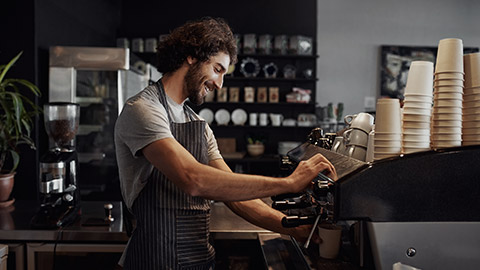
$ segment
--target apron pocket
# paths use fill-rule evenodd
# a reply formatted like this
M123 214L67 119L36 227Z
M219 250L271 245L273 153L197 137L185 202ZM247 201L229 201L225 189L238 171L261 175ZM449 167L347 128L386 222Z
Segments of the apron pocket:
M213 248L209 242L209 226L210 216L209 212L194 210L181 210L177 212L176 221L176 247L178 264L183 268L196 267L203 265L208 265L214 258L215 253Z

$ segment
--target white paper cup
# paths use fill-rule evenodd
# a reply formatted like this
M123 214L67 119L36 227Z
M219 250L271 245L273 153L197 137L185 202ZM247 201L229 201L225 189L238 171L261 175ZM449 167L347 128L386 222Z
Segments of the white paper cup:
M476 87L468 88L467 87L463 89L465 95L466 94L480 94L480 87Z
M448 72L463 72L463 41L460 39L450 38L446 38L448 39L443 39L439 41L435 68L435 73Z
M390 98L381 98L377 100L377 103L382 103L393 104L391 103L395 104L399 103L399 100L398 99Z
M405 101L420 102L427 102L431 103L433 99L433 89L432 92L427 95L409 94L405 94Z
M462 114L462 108L454 107L434 107L432 110L432 114Z
M480 101L475 101L476 100L472 101L464 101L463 104L463 108L469 108L480 107Z
M437 114L433 114L432 119L434 121L442 120L455 121L461 121L462 119L462 114L444 113L435 113Z
M407 141L418 142L425 142L430 141L430 134L426 135L407 134L406 134L403 134L403 142Z
M462 125L462 121L454 120L432 120L432 126L433 128L438 127L461 127Z
M404 128L403 131L403 135L407 134L412 135L429 135L430 133L430 128L423 129L419 128Z
M433 74L433 63L426 61L412 61L409 70L405 90L405 94L413 93L420 94L428 94L432 92Z
M434 93L434 99L451 99L462 100L463 98L463 93L453 92L436 92L438 93Z
M381 134L377 132L375 132L375 141L380 140L396 140L400 141L401 139L401 133L391 134Z
M461 131L463 135L480 135L480 129L478 128L463 128L462 131Z
M480 128L480 121L463 121L463 128Z
M382 132L401 133L401 121L400 108L400 104L398 99L386 99L389 101L383 101L380 98L377 103L376 112L375 128L377 132Z
M462 139L462 135L460 134L437 134L433 133L431 136L431 138L432 142L445 141L457 141Z
M464 94L463 96L463 100L466 102L472 101L476 101L480 102L480 94Z
M433 84L435 86L433 87L442 86L457 86L464 87L464 82L463 80L451 79L441 79L443 80L437 79L439 80L435 80Z
M480 139L480 135L476 134L465 134L462 136L463 140L470 141L479 141Z
M404 107L403 105L404 110L407 108L414 108L427 109L431 109L433 102L432 101L428 102L414 102L406 100L404 102Z
M421 149L429 148L430 146L430 140L428 141L415 142L413 141L404 141L403 143L403 147L406 148L423 148Z
M431 116L429 115L410 114L407 112L405 113L404 111L403 116L403 121L421 122L430 122L430 120Z
M404 120L402 125L404 129L414 128L425 129L429 129L430 127L430 122L424 122L406 121Z
M431 114L432 109L431 108L425 109L421 108L417 108L407 107L409 108L404 108L403 113L406 114L412 114L421 115L430 116Z
M434 107L457 107L461 108L462 106L462 100L450 99L434 99Z
M480 145L480 140L476 141L462 141L462 145L466 146L479 145Z
M433 149L434 148L444 148L453 147L457 147L462 145L462 141L460 140L456 141L444 141L432 142Z
M384 140L374 139L374 147L401 147L402 145L402 144L401 140Z
M398 146L385 147L381 146L374 146L374 152L385 153L400 153L401 151L401 146L398 147Z
M463 114L480 114L480 107L464 107L463 110Z
M442 80L447 79L465 80L465 77L463 73L457 72L445 72L441 73L435 73L434 75L434 79Z
M320 257L328 259L335 259L338 255L340 249L341 241L341 227L336 225L328 224L322 224L318 226L318 234L321 241L319 245L319 253Z
M455 93L462 93L464 92L464 88L461 86L435 86L434 89L434 93L437 92L442 92L448 93L446 92Z
M467 115L463 115L463 120L466 121L480 121L480 115L474 114L469 114Z
M480 53L470 53L472 54L468 54L464 55L464 61L465 81L465 86L468 87L480 86Z
M462 132L462 128L460 127L434 127L436 128L432 129L432 134L461 134Z

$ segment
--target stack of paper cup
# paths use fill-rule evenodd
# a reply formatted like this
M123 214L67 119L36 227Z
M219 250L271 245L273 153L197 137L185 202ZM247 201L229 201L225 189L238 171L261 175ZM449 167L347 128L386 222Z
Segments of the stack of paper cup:
M400 155L401 151L401 122L400 103L398 99L378 99L376 109L377 107L375 124L374 147L374 160L378 160L386 158Z
M434 87L434 102L431 126L431 143L433 148L438 148L460 146L462 143L462 109L464 78L463 51L463 42L459 39L442 39L439 43L435 70Z
M465 79L465 84L463 104L463 119L462 138L463 140L462 145L475 145L480 144L480 53L474 53L472 54L466 54L464 57Z
M433 63L425 61L413 61L411 64L408 75L405 93L402 122L402 143L403 153L410 153L428 150L430 149L430 121L432 108L433 76Z

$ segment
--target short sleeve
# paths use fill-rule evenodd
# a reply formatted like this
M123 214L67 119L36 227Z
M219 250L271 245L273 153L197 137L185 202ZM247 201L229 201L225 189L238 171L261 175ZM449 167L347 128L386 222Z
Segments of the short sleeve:
M215 160L217 159L221 159L222 157L218 149L217 141L216 140L212 130L209 126L210 125L206 124L206 136L208 147L208 157L209 161Z
M167 114L165 108L160 102L151 100L149 99L137 98L126 103L117 121L117 127L116 127L118 135L129 149L132 155L137 156L142 155L141 150L152 142L166 138L173 138L170 128Z

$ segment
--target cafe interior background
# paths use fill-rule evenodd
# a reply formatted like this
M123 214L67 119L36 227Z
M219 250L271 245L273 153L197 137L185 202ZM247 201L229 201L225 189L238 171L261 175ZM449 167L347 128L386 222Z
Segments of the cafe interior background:
M337 1L313 0L298 1L280 0L256 1L252 0L236 1L151 1L144 0L130 1L96 0L74 1L46 0L41 1L26 0L22 1L3 1L0 5L1 16L6 23L2 25L2 40L0 44L0 63L5 63L22 50L24 54L10 72L10 76L25 78L39 86L43 96L35 99L38 106L48 102L49 47L57 46L116 47L118 38L143 39L158 37L188 20L208 16L225 18L237 34L301 35L313 38L313 52L315 56L314 75L315 81L313 87L316 106L326 107L330 104L336 105L343 103L343 115L375 111L375 100L381 96L380 68L382 63L381 46L436 47L440 39L452 37L462 39L465 47L478 48L480 44L480 20L477 13L480 8L480 2L472 0L411 0L397 1L391 0ZM18 200L30 200L37 197L38 164L40 156L47 151L48 142L41 115L36 121L33 138L37 146L37 152L23 147L13 195ZM118 175L113 170L106 193L92 199L119 200Z

